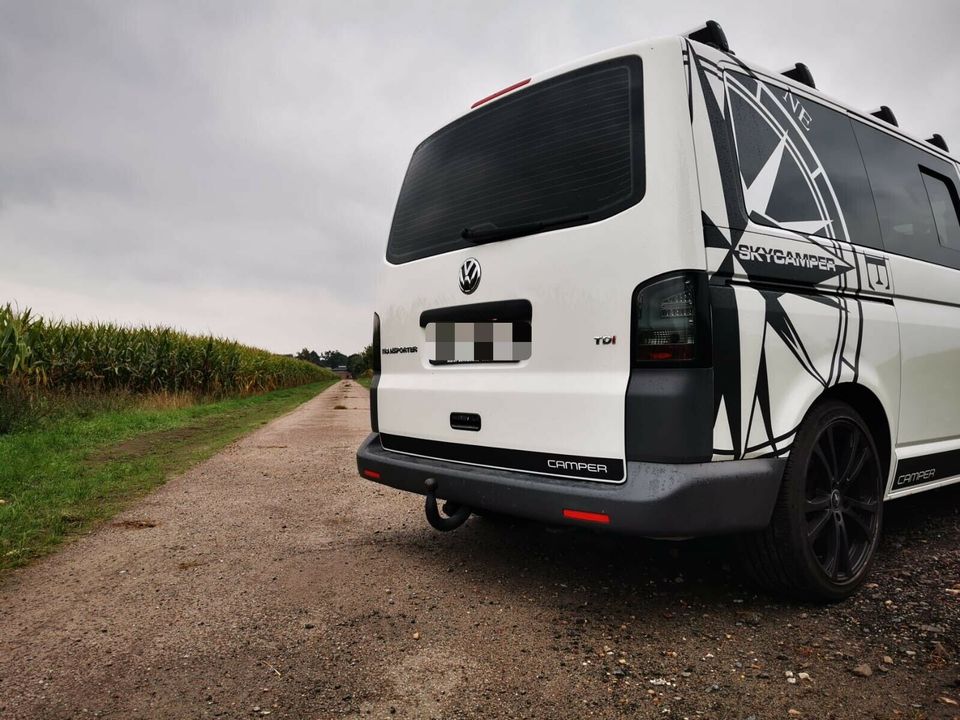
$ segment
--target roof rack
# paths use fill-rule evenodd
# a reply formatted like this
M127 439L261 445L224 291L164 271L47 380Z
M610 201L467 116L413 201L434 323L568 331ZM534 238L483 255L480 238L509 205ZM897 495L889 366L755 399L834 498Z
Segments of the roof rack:
M946 142L942 136L938 133L934 133L931 137L926 140L926 142L939 148L946 152L949 152L949 148Z
M870 112L869 114L887 123L896 127L899 127L897 120L892 110L887 105L881 105L878 109Z
M693 41L702 43L713 47L725 53L732 53L725 34L721 26L715 20L708 20L705 24L685 33L683 36Z
M793 67L781 72L781 75L796 81L816 90L816 85L812 74L807 65L803 63L796 63Z

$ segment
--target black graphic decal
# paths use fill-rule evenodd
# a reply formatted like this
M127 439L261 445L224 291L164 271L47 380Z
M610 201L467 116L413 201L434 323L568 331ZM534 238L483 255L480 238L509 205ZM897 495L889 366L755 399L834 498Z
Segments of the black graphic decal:
M806 372L823 386L827 386L828 382L817 369L804 346L792 321L784 310L779 300L779 295L764 292L764 296L767 301L766 312L766 322L774 330Z
M809 284L817 284L846 273L853 268L849 264L831 255L818 252L808 252L752 245L742 241L736 248L735 255L748 276L759 277Z
M757 390L756 394L765 431L768 438L774 438L770 403L766 356L766 351L762 349L758 374ZM776 440L771 440L774 455L777 454Z
M843 212L825 169L808 137L816 120L793 93L767 85L743 64L727 83L722 68L699 55L688 42L684 55L688 76L688 100L693 111L693 77L699 81L718 164L726 222L720 225L703 212L704 240L715 281L746 275L746 286L713 288L714 340L719 357L739 359L718 364L715 373L715 428L721 444L728 428L730 446L714 448L716 457L742 458L746 455L779 456L789 453L797 428L775 437L768 359L768 337L776 337L796 360L798 367L824 388L859 376L859 361L863 338L862 301L847 294L862 292L860 261L871 291L890 291L885 258L865 254L851 244ZM814 361L784 303L792 307L798 302L816 302L833 313L831 362ZM737 293L757 293L763 298L763 330L757 355L743 354L742 329ZM754 224L789 231L792 239L760 242L743 238L749 220ZM775 289L779 282L806 288L798 294L784 289ZM747 356L758 358L756 367L741 366ZM760 427L767 440L751 443ZM756 337L754 328L745 337Z
M864 258L869 288L872 290L890 290L889 279L885 258L864 254Z
M712 288L711 299L715 328L724 330L714 332L714 344L717 357L727 358L732 361L717 364L714 373L714 419L715 426L722 406L725 408L725 417L730 427L733 446L731 454L738 458L742 456L740 440L741 412L741 399L740 386L741 376L739 364L740 350L738 319L738 311L735 294L731 287Z
M946 479L960 475L960 450L944 452L899 460L894 477L892 491L902 490L914 486Z
M697 55L688 41L687 45L701 85L719 164L729 226L738 229L742 232L746 225L746 219L743 209L744 205L739 180L731 170L736 167L734 145L732 134L724 119L728 112L725 97L722 109L710 87L710 82L707 78L708 71L723 86L723 75L718 66ZM739 239L735 236L734 243Z
M705 213L701 213L704 226L704 234L706 246L729 250L732 247L723 234Z

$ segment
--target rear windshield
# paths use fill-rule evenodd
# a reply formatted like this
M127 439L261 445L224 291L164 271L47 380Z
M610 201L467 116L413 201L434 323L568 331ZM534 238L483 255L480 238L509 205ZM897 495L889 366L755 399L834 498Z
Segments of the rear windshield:
M473 245L462 236L466 228L475 231L467 236L499 239L600 220L626 209L642 199L644 188L642 86L641 60L634 56L602 62L541 82L480 108L430 136L415 151L402 186L388 242L387 260L400 263Z

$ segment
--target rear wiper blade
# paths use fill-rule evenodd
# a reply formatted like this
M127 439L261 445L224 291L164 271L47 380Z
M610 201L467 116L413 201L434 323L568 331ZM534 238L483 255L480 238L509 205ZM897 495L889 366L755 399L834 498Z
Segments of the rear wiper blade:
M491 223L483 223L465 229L460 233L463 239L475 244L488 243L536 233L550 228L584 221L589 219L589 214L578 214L551 219L506 226L498 226Z

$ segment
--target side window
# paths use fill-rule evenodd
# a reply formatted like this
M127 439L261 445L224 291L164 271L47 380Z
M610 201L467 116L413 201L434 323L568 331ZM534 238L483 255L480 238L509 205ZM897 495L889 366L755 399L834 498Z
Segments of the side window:
M734 72L727 72L730 112L747 212L753 222L826 238L833 238L875 248L883 248L872 192L851 122L847 116L764 80Z
M872 187L886 250L910 257L960 269L960 247L956 235L956 208L951 192L953 182L948 186L945 182L956 175L952 166L933 155L882 131L855 121L855 128ZM940 217L935 216L935 208L939 208Z
M921 174L934 215L935 224L941 246L955 250L960 250L960 217L958 217L958 199L955 184L948 178L937 174L925 168L920 168Z

